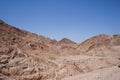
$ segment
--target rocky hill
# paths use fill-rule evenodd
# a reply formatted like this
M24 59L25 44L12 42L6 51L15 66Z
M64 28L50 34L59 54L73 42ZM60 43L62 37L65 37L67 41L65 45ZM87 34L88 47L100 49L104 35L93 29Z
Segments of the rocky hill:
M118 52L120 52L120 34L116 35L110 35L100 34L102 35L98 35L91 38L85 41L78 45L80 46L77 47L77 51L78 50L82 53L87 53L89 55L96 55L101 56L116 55L120 55Z
M75 56L76 52L76 47L79 45L73 41L69 40L71 39L64 38L62 39L61 40L56 43L58 44L56 44L59 50L61 55L67 55L74 54Z
M23 30L19 29L8 24L1 20L0 21L0 80L77 80L82 79L86 80L91 76L85 77L83 77L90 73L91 75L95 73L96 74L100 72L103 76L101 76L97 75L97 77L100 77L104 79L96 79L96 78L95 74L92 78L92 80L105 80L105 78L104 77L110 75L112 72L115 74L114 70L116 70L116 72L119 72L118 67L119 69L120 57L120 35L106 35L102 34L102 35L95 36L85 41L80 44L78 44L66 38L61 39L63 40L58 41L50 39L50 38L39 35ZM116 74L118 75L111 76L111 79L117 76L116 80L120 80L119 73ZM105 71L106 72L105 76L103 72L102 74L99 70ZM108 72L111 71L111 73Z
M52 43L55 43L54 40L52 40L46 37L36 35L36 34L28 32L28 31L21 30L17 28L7 24L3 21L0 20L0 74L2 77L2 78L0 77L0 79L6 80L13 79L11 80L15 80L19 79L19 76L21 76L20 79L23 80L32 79L34 80L34 76L35 78L35 80L38 79L42 78L39 72L42 68L47 64L43 59L42 55L47 55L47 54L50 50L49 44L50 45L52 45ZM38 60L41 63L39 64L38 64ZM43 67L40 69L39 68L39 67L37 66Z

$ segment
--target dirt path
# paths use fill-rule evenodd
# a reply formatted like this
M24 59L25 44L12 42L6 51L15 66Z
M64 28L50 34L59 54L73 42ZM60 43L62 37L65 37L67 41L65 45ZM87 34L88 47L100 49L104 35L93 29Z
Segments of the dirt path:
M114 67L106 68L102 69L90 72L84 74L80 74L75 76L69 77L67 77L61 80L120 80L120 68L116 67L118 66L112 66Z
M51 61L59 66L56 70L56 74L57 74L56 80L120 80L120 70L117 65L120 63L120 60L116 57L101 57L95 56L79 55L76 55L72 56L66 56L56 57L56 60Z

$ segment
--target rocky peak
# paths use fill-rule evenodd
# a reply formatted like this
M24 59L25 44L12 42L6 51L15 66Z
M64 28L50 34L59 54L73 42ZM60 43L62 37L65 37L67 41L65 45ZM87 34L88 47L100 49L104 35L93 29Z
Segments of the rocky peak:
M58 40L58 44L77 44L75 42L69 39L65 38L61 39L59 42Z

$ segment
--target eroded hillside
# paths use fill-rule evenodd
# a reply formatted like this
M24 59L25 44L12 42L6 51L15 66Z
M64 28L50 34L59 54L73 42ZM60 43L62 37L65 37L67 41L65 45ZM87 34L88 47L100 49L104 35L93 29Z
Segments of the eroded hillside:
M85 41L80 44L78 44L66 38L61 39L63 40L58 41L50 39L50 38L39 35L23 30L19 29L8 24L1 20L0 21L0 80L80 80L78 79L85 80L106 80L105 78L112 74L109 79L110 80L114 79L115 80L120 80L120 68L119 70L120 64L120 35L107 35L103 34L101 35L95 36Z

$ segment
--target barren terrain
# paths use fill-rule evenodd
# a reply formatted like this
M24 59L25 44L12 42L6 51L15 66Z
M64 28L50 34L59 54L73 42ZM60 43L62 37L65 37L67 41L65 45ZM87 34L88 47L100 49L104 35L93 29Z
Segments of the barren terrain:
M63 40L58 41L50 39L50 38L39 35L23 30L19 29L8 24L1 20L0 21L0 80L120 80L120 34L111 35L101 34L88 39L79 44L76 43L66 38L61 39Z

